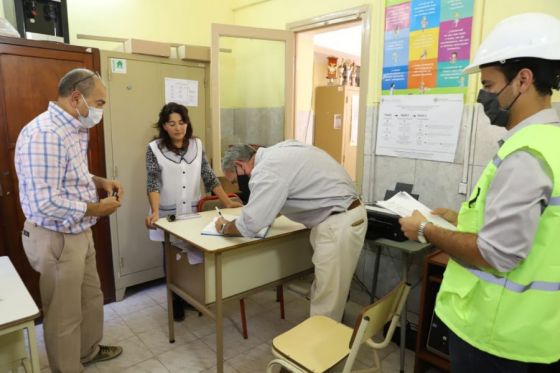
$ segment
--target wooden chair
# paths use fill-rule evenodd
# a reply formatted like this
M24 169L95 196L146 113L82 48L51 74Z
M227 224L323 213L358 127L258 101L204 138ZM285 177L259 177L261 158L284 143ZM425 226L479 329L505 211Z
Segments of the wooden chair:
M197 205L198 212L214 210L216 207L220 208L224 208L224 206L217 196L207 196L200 199ZM240 315L242 326L242 334L244 339L248 339L248 331L245 310L244 298L239 300L240 306ZM277 300L280 304L280 315L281 319L285 319L284 303L283 290L283 286L279 285L276 290L277 290ZM231 200L236 201L241 203L241 201L237 195L233 194L228 194L228 196Z
M357 372L381 372L381 365L377 351L386 347L390 343L410 290L409 284L402 282L387 295L371 305L364 308L359 316L353 329L324 316L312 316L298 325L273 339L272 350L275 357L268 365L267 372L271 373L274 366L278 365L292 372L325 372L346 358L342 373ZM374 365L368 369L352 371L359 349L363 344L373 349ZM379 343L373 341L372 337L382 330L385 324L390 321L390 325L383 341Z

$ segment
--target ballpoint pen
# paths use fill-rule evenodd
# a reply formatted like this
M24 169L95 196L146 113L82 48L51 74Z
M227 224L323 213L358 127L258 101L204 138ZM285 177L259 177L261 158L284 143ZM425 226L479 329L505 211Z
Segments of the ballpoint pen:
M225 219L222 214L220 210L216 205L215 208L221 218Z

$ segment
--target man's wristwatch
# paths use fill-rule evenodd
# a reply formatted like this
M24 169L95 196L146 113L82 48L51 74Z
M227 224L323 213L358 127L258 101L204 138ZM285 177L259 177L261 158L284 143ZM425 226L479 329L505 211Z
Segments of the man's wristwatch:
M432 223L428 221L424 221L418 226L417 237L417 238L420 243L424 243L424 244L428 242L425 236L425 229L428 224L432 224Z

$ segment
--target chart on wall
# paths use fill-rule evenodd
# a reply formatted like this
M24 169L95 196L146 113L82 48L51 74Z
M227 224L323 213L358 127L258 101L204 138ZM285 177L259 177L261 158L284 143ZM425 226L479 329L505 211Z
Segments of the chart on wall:
M469 64L473 11L473 0L386 0L382 91L383 95L402 94L423 94L466 93L467 77L461 72Z
M442 94L438 95L416 95L406 96L398 95L381 97L377 131L376 155L380 155L448 162L453 162L455 156L460 129L463 109L463 94Z

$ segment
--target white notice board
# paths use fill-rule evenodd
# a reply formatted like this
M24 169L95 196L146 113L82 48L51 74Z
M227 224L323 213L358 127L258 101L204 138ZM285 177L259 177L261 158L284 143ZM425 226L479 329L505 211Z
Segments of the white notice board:
M376 155L381 155L449 162L453 162L457 146L463 108L463 94L441 94L439 95L410 95L382 96L381 100L377 133Z
M174 102L181 104L188 107L198 107L198 81L192 80L169 78L165 77L165 103Z

